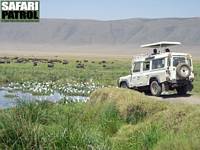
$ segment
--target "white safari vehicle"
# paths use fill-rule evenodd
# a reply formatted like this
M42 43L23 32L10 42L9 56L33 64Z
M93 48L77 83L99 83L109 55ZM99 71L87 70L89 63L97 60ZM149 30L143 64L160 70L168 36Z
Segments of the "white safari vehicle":
M125 88L129 88L137 90L142 92L149 93L155 96L160 96L162 92L172 90L176 90L179 95L185 95L188 91L192 91L193 87L192 83L194 79L193 66L192 62L192 58L190 54L184 53L171 52L169 48L170 46L181 45L181 42L160 42L156 43L150 44L140 46L143 48L153 48L153 53L145 55L138 56L133 58L132 67L130 75L126 76L120 78L118 82L119 87ZM156 49L159 48L165 51L160 52Z

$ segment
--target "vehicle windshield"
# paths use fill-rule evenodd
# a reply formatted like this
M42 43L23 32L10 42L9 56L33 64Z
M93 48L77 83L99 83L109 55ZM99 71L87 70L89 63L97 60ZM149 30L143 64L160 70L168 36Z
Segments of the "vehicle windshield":
M183 56L176 56L174 57L173 58L173 66L176 67L179 65L177 64L184 63L185 63L189 65L190 67L191 65L191 59L189 58L187 58Z
M133 71L134 73L139 72L140 72L141 62L136 62L134 63L134 67Z

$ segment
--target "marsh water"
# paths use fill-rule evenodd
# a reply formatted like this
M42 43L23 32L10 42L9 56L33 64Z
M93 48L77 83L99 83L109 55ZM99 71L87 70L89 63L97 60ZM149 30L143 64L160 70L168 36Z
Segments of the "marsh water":
M71 102L86 102L88 99L88 97L80 96L67 96L57 92L52 93L54 94L44 95L33 95L32 93L20 91L18 90L14 90L11 88L1 87L0 90L0 109L3 108L8 108L16 106L17 102L21 100L26 101L49 101L55 103L65 99Z

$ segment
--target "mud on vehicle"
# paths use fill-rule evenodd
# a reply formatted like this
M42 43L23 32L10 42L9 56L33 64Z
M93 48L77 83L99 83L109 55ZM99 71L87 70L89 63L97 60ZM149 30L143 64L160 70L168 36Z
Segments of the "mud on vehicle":
M120 78L118 82L118 86L124 88L128 88L137 90L141 92L149 93L155 96L160 96L162 92L172 90L176 90L178 95L185 95L188 91L192 91L193 87L192 83L194 79L193 66L192 61L192 57L190 54L184 53L171 52L168 47L182 44L178 42L159 42L157 43L149 44L140 46L143 48L153 48L153 53L145 55L138 56L133 59L131 71L130 75L126 76ZM165 49L165 52L158 52L157 48Z

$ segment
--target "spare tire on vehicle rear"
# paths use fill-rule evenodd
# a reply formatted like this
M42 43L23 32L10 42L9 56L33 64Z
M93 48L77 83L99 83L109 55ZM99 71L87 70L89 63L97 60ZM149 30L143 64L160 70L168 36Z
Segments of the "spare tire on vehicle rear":
M178 78L179 77L183 79L188 78L191 74L191 69L189 65L184 63L180 63L177 67L176 70Z

